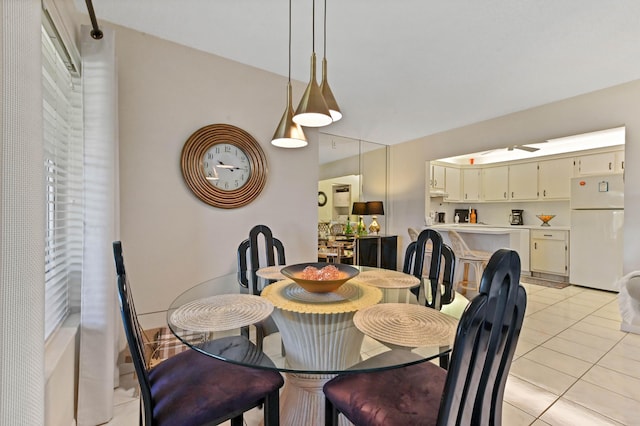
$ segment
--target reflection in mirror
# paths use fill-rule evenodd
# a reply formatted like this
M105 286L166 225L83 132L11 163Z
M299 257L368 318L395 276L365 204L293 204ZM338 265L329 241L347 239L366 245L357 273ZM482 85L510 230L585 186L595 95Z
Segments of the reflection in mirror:
M319 206L318 221L323 222L340 223L345 224L348 219L355 227L358 217L351 214L352 203L356 201L382 201L387 205L388 147L384 145L355 139L320 133L319 138L319 182L318 191L325 193L328 202L323 206ZM386 222L384 216L378 216L377 220L381 227L381 233L386 234ZM366 217L366 223L370 222L372 218Z

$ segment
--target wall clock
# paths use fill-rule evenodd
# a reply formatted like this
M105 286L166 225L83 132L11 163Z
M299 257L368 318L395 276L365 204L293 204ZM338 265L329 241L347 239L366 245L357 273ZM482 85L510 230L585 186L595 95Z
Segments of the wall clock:
M323 191L319 191L318 194L318 206L321 207L327 204L327 197L325 193Z
M260 194L266 182L267 164L264 152L256 140L247 132L237 127L226 124L212 124L200 128L190 136L183 146L181 157L181 168L184 180L193 193L202 201L214 207L229 209L241 207L250 203Z

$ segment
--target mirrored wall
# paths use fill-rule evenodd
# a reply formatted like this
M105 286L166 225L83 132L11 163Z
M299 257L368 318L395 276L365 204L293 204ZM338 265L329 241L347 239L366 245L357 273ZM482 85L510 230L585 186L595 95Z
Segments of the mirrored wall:
M388 146L366 141L319 133L319 173L318 196L318 220L322 222L343 223L349 220L353 223L357 222L357 216L351 214L353 202L360 201L383 201L385 208L385 215L379 215L377 219L381 227L381 233L386 234L386 215L388 219ZM365 221L369 223L372 217L365 217Z

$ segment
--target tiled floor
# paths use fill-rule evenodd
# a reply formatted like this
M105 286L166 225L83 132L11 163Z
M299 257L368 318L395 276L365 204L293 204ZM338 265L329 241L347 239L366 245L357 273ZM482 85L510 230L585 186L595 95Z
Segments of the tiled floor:
M640 425L640 336L619 331L620 320L616 294L573 286L561 290L524 283L528 297L526 317L506 386L502 423L506 426L533 425L575 426L598 425ZM131 375L126 375L116 393L115 417L108 425L129 426L138 424L138 401L133 394ZM259 424L262 413L255 411L244 417L248 425ZM376 352L376 342L369 339L365 342Z

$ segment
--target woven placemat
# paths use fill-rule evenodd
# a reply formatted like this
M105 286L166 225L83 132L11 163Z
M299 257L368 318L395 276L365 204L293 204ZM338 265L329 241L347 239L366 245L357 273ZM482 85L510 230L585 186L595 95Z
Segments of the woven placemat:
M291 280L283 280L268 286L262 290L261 296L271 302L275 307L283 310L301 313L326 314L354 312L377 303L382 299L382 291L377 288L350 281L344 284L334 292L324 293L310 293Z
M279 271L287 265L276 265L274 266L270 266L258 269L256 273L259 277L270 280L281 280L286 277Z
M251 325L267 318L273 310L273 305L267 300L259 296L242 294L226 294L199 299L185 304L176 309L171 315L170 320L172 324L185 330L206 332L211 331L224 331Z
M420 284L420 280L415 276L392 270L379 269L375 270L362 271L356 278L358 282L361 282L375 287L391 289L410 288L414 287Z
M424 306L400 303L384 303L363 309L355 314L353 320L357 328L365 334L377 340L395 345L409 347L436 346L445 346L453 343L457 326L457 320L436 310Z

